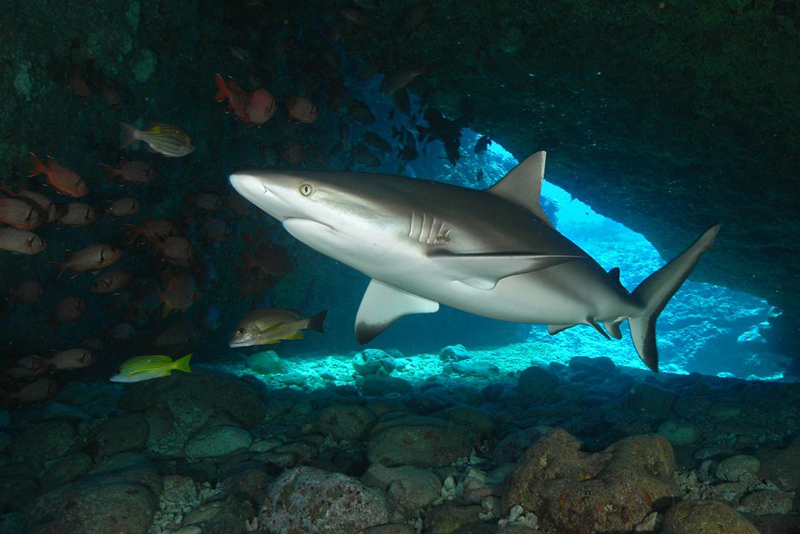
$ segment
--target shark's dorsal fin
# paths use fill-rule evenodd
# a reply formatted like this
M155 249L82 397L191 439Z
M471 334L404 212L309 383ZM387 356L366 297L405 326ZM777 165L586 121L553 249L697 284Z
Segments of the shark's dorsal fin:
M357 313L355 331L357 341L361 344L369 342L387 328L398 319L406 315L424 313L436 313L439 309L439 303L407 292L374 279L370 283L365 293Z
M522 161L503 178L487 191L524 207L532 212L540 219L554 229L554 226L541 208L541 192L546 156L545 151L539 151Z

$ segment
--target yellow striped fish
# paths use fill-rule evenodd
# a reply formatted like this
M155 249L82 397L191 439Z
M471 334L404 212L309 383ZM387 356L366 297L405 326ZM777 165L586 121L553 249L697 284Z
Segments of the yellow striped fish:
M190 138L185 132L176 126L165 124L156 124L147 130L140 130L128 124L120 122L119 123L123 130L124 139L120 146L121 149L126 147L135 142L141 140L148 144L151 150L162 154L168 157L179 157L187 155L195 150Z
M164 355L150 355L134 357L124 362L120 368L120 373L110 378L111 382L133 383L161 377L169 376L173 369L182 371L188 373L192 373L189 365L192 354L191 353L179 359L174 361L168 356Z

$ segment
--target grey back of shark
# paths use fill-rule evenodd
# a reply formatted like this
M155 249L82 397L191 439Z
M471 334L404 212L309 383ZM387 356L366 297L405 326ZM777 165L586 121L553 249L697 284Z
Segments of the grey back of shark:
M619 323L628 319L635 348L643 362L654 371L658 371L658 355L655 339L655 320L694 267L703 252L710 249L720 226L711 227L686 251L642 282L631 294L620 283L618 269L606 272L595 260L555 229L539 205L546 153L539 152L527 158L492 188L480 191L430 181L377 174L279 170L238 172L229 178L233 186L244 197L283 223L286 230L303 243L366 274L371 280L357 314L355 332L360 344L370 341L403 315L438 312L440 303L477 315L513 322L547 324L551 335L579 324L588 324L607 337L621 338Z

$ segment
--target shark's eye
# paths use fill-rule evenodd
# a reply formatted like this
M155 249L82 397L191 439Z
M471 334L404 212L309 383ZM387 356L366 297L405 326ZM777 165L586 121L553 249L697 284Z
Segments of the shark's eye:
M299 190L302 195L305 196L309 196L314 193L315 188L312 184L308 183L304 183L299 186Z

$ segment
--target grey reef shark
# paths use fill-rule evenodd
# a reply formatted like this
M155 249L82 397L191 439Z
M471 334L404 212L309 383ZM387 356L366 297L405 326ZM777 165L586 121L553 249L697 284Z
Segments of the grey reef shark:
M617 267L607 272L588 254L556 230L539 204L546 153L538 152L523 161L494 186L482 191L419 179L368 173L277 170L236 172L229 181L242 196L278 220L291 235L312 248L367 275L371 279L356 316L355 334L359 343L367 343L404 315L436 312L442 304L477 315L513 322L547 324L552 335L579 324L589 325L602 334L621 340L620 323L627 319L635 348L642 361L653 371L659 370L655 330L657 317L693 269L703 252L710 250L721 225L710 227L696 242L629 293L621 284Z

